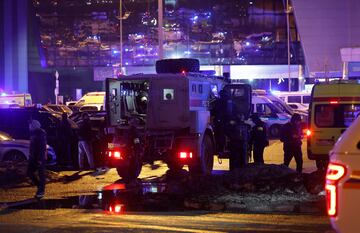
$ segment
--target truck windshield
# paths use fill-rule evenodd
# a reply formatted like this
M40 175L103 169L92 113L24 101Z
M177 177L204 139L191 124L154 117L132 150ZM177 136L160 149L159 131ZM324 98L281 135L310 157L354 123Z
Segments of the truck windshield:
M342 128L350 126L353 121L359 116L360 112L360 104L321 104L315 106L315 125L320 128Z

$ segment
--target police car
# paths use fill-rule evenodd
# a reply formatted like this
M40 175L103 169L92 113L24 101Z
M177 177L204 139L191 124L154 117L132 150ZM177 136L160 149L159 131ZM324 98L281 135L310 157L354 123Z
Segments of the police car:
M360 118L358 117L354 122L341 136L333 148L330 152L330 164L329 162L326 178L326 184L325 188L326 192L327 210L334 228L339 232L359 232L360 226L359 216L360 214L360 133Z
M0 161L4 161L21 162L29 159L29 155L30 141L28 140L20 140L14 139L9 135L3 132L0 132ZM56 163L56 155L54 149L48 145L47 146L47 165L55 165Z

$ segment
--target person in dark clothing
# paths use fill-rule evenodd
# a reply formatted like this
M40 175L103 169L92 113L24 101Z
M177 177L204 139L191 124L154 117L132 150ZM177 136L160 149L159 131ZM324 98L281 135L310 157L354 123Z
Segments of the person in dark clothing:
M267 131L265 123L261 121L261 120L257 114L253 114L251 118L254 124L255 124L252 128L250 134L250 142L249 142L251 149L252 147L253 153L254 163L260 164L264 164L264 160L263 155L265 147L269 145L269 142L267 138Z
M72 164L71 151L71 147L72 131L71 126L68 120L68 117L66 113L62 113L62 119L59 126L59 141L61 152L60 162L64 165L69 166L73 165Z
M226 126L226 134L229 138L230 162L229 160L230 171L243 167L247 164L247 155L250 129L250 125L244 122L244 114L237 114L235 104L232 109L233 113L233 116L229 123Z
M287 123L282 127L280 137L281 142L283 142L284 158L284 165L289 166L290 163L293 157L295 157L296 165L297 169L296 167L297 172L301 173L303 164L301 145L302 145L302 138L300 126L301 122L301 117L299 114L295 113L291 118L290 122Z
M94 166L93 152L91 143L92 143L93 132L92 131L89 115L87 113L83 113L82 116L82 120L80 123L78 131L78 136L79 140L78 145L78 152L79 168L81 171L84 167L84 156L86 155L90 169L94 169L95 165Z
M47 154L46 147L47 143L46 138L46 132L41 128L41 124L36 120L32 120L29 122L30 136L30 150L29 161L27 171L28 176L37 187L37 191L35 195L36 198L43 198L45 191L45 165L47 158ZM36 170L38 173L38 178L35 174Z
M214 128L217 145L216 149L218 154L220 154L225 151L224 150L226 140L225 133L225 126L229 121L230 120L228 108L229 103L230 99L230 96L228 92L222 89L219 93L220 98L216 99L213 104L214 106L212 110L214 118L213 123L214 121Z

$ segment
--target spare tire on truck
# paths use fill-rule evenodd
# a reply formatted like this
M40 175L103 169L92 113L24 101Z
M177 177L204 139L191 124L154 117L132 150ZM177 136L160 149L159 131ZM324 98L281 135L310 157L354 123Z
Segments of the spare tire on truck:
M156 61L156 71L158 74L163 73L175 73L190 72L194 72L196 73L200 71L200 63L198 59L182 58L180 59L164 59Z

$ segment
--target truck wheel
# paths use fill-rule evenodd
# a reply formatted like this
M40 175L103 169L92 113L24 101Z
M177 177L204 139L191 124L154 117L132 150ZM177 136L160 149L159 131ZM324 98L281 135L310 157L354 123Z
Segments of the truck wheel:
M142 160L140 156L141 155L136 155L131 158L131 159L128 166L126 166L118 167L117 170L118 175L126 182L129 182L136 179L139 175L141 171L142 167Z
M269 132L270 130L270 135L271 137L275 137L276 138L280 136L280 134L281 126L277 124L273 124L275 125L270 126Z
M323 160L319 159L317 160L316 161L316 166L318 170L325 170L327 169L328 161L329 160Z
M212 169L213 171L214 151L214 146L211 139L208 135L205 135L201 146L201 152L199 158L197 158L197 160L194 165L190 165L189 167L190 171L192 174L196 174L211 175Z

